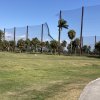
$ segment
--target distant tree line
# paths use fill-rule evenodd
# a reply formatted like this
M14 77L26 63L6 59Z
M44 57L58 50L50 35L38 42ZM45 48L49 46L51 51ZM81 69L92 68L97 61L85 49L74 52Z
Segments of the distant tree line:
M57 54L59 54L59 49L60 51L60 53L63 54L79 54L80 52L80 40L79 38L75 38L76 33L75 30L71 29L72 30L69 30L67 34L69 38L71 41L68 45L67 41L63 40L61 43L61 40L59 44L59 41L55 40L41 42L37 37L32 39L32 40L29 39L25 40L21 39L17 41L17 43L14 41L13 40L9 41L3 39L4 34L2 30L0 30L0 51L18 52L22 53L23 52L28 52L33 53L31 52L38 53L36 52L42 53ZM95 45L95 49L94 49L92 53L91 51L91 46L85 45L82 47L82 50L83 54L87 54L94 53L100 55L100 41L96 43ZM64 23L65 25L65 26L63 24L63 20L64 21L63 19L61 22L62 25L59 25L59 27L66 27L65 28L69 26L67 25L65 23L66 21Z

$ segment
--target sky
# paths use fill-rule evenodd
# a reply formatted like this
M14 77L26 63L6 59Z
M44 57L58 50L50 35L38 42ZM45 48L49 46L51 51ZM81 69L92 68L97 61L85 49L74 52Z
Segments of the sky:
M43 23L47 22L49 26L51 35L56 38L58 37L58 27L57 29L58 18L57 14L58 14L60 10L69 10L78 8L82 7L83 3L86 6L100 5L100 0L0 0L0 29L7 28L17 27L21 27L29 25L39 25ZM87 35L87 31L84 31L84 35ZM86 30L88 30L87 27ZM97 35L99 35L98 32ZM89 33L88 35L90 35ZM94 33L93 35L95 35Z

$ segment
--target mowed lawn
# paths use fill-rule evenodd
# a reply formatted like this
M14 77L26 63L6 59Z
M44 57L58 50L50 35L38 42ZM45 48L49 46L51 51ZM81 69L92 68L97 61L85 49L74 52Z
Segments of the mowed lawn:
M84 57L68 56L47 55L42 55L38 54L36 57L34 54L9 53L5 52L0 52L0 100L77 100L85 85L92 80L93 80L100 77L100 59Z

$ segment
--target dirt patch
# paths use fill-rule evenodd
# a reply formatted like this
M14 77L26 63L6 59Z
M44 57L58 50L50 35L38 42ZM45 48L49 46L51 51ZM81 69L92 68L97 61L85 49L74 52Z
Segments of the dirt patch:
M53 98L49 98L46 100L78 100L79 97L81 93L82 89L84 86L84 84L79 85L81 84L71 84L69 85L64 88L63 89L60 93L59 90L57 96L56 94Z

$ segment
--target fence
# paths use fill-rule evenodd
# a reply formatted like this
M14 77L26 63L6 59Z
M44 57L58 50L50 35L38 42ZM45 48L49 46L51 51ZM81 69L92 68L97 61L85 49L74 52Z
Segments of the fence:
M100 12L99 14L100 5L95 5L97 6L92 6L79 8L75 9L69 10L60 11L60 19L62 19L66 20L68 25L69 25L68 29L63 29L61 32L61 41L65 40L69 43L70 41L67 34L70 29L72 29L76 31L76 38L78 37L81 41L81 45L87 45L91 46L92 50L94 47L96 42L100 41L100 35L99 37L100 33L99 34L100 30ZM82 39L80 37L80 36L83 37L83 42Z
M30 39L31 40L33 38L37 38L42 42L46 41L50 41L54 39L53 38L50 34L48 25L46 22L45 24L32 26L20 27L16 27L8 29L4 28L4 40L11 41L12 40L17 42L19 39L24 39L22 40Z
M93 51L95 48L95 44L100 41L100 36L83 36L82 41L82 48L85 44L86 45L91 47L91 51Z

